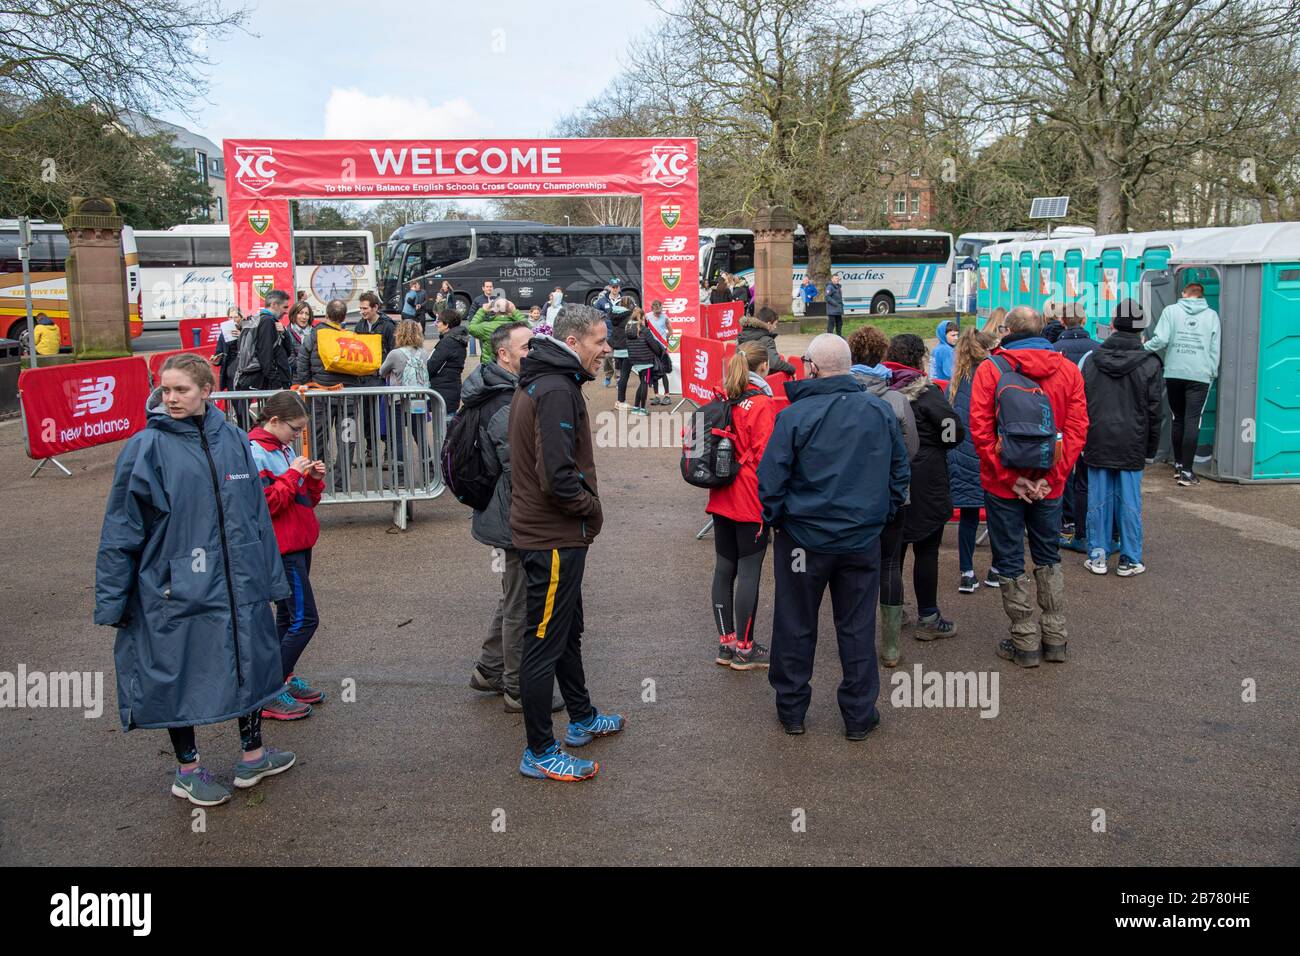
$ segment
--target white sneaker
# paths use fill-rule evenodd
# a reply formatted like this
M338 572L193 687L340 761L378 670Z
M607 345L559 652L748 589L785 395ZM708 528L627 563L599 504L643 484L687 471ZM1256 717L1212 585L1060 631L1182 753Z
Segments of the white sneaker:
M1117 575L1123 577L1134 576L1142 573L1146 570L1144 564L1140 562L1133 562L1124 557L1120 562L1117 568Z
M1108 565L1105 556L1094 558L1089 558L1085 560L1085 567L1094 574L1103 575L1107 574L1108 570Z
M625 402L616 402L614 407L618 410L626 410L631 407L629 403Z

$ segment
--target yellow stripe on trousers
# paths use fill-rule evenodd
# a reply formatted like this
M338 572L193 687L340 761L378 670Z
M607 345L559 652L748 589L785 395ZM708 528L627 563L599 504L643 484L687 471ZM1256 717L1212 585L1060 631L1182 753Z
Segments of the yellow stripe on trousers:
M558 550L552 550L551 573L544 608L543 616L537 630L537 639L544 639L547 627L553 614L555 599L558 587L560 568L560 560Z

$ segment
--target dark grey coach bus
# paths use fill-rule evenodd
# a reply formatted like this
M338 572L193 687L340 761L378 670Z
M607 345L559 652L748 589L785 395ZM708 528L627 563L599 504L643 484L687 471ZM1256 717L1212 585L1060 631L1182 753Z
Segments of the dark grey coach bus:
M411 281L419 281L423 290L432 298L446 279L453 286L455 308L463 314L488 279L521 309L543 306L556 286L562 288L565 302L591 303L608 283L617 279L626 295L641 303L641 243L639 227L567 227L527 221L451 220L408 224L395 231L385 245L380 282L385 308L398 312Z

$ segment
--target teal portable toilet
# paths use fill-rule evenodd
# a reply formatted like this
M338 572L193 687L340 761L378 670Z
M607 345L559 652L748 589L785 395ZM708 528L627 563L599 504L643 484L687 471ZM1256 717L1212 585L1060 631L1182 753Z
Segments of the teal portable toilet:
M1012 291L1014 280L1012 275L1013 269L1012 257L1010 253L1004 251L999 259L998 294L995 307L1000 307L1009 311L1012 307Z
M978 269L976 307L976 311L978 319L977 325L982 326L983 322L989 315L992 308L991 304L993 279L991 275L991 255L983 250L978 257Z
M1221 349L1219 376L1211 392L1213 407L1203 418L1196 470L1212 479L1241 482L1300 482L1300 223L1274 223L1215 230L1213 235L1177 245L1170 257L1167 269L1146 271L1142 284L1142 302L1154 319L1192 280L1204 283L1207 299L1221 317Z
M1034 306L1034 289L1036 282L1034 275L1034 264L1035 254L1032 247L1027 249L1022 247L1019 253L1015 272L1013 290L1013 302L1015 306Z

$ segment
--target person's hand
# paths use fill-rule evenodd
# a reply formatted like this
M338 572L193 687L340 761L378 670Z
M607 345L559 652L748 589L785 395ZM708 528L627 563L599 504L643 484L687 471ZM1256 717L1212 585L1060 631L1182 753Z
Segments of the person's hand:
M310 471L312 476L319 480L323 480L326 472L326 464L321 460L315 460L311 462Z
M1041 500L1047 498L1051 492L1051 487L1049 482L1045 478L1039 480L1036 484L1036 491L1035 500Z
M294 458L290 465L290 468L297 471L304 476L312 467L312 460L304 456L299 455Z
M1023 476L1018 476L1013 485L1012 491L1018 498L1028 503L1032 503L1037 500L1034 496L1037 487L1037 483L1031 481Z

